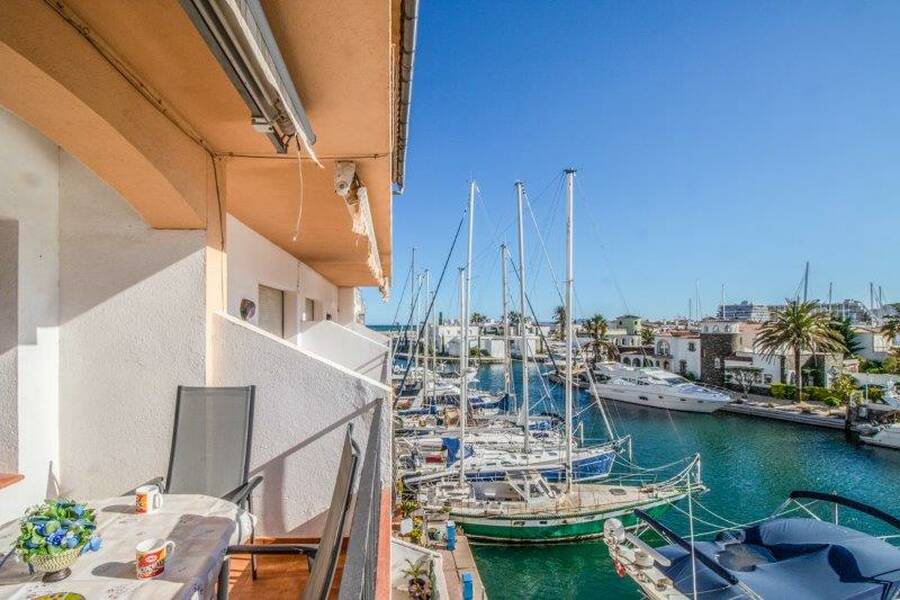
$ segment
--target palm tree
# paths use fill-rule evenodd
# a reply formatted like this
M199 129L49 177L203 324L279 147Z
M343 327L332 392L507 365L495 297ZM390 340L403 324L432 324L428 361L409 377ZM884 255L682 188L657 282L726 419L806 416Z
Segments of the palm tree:
M470 322L477 327L477 347L480 353L481 347L481 342L482 326L487 320L486 316L478 312L474 312L470 318Z
M803 380L800 361L802 352L846 352L843 336L831 326L831 315L820 308L817 301L792 301L788 300L784 309L775 312L771 319L763 324L756 338L754 345L766 359L772 359L783 351L789 351L793 354L795 370L797 374L797 401L802 399Z
M608 331L608 322L602 314L597 313L588 319L584 324L585 331L591 338L591 345L593 357L593 361L595 364L603 353L609 357L615 357L618 351L615 345L608 340L606 336Z
M516 311L508 311L508 317L509 323L511 327L518 327L519 323L523 320L520 312Z
M558 337L560 340L564 338L567 321L567 314L565 306L560 305L555 308L554 313L554 321L558 327Z
M642 345L647 346L652 345L654 341L654 331L650 328L645 326L641 328L640 333L641 341Z
M888 340L889 344L893 344L894 341L900 333L900 317L887 317L885 320L880 329L880 333Z

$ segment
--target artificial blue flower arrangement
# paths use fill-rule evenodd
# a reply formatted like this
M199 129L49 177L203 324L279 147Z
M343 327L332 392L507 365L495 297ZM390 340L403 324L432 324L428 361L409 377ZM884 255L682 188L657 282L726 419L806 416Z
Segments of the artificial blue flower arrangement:
M63 498L46 500L45 503L29 509L22 520L20 534L16 544L16 552L32 569L46 573L44 581L57 581L71 574L69 568L81 553L100 550L101 540L96 533L95 511L84 504Z

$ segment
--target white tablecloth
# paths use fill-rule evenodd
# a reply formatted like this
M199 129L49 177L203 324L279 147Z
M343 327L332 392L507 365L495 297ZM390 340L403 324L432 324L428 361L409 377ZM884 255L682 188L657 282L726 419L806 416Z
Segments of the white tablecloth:
M100 551L83 554L72 567L72 575L60 582L46 585L40 581L41 574L29 575L27 566L13 555L0 568L0 599L26 600L54 592L78 592L88 600L141 599L177 598L194 600L213 597L218 573L227 545L245 541L249 536L252 517L233 503L203 495L165 495L162 509L152 514L138 514L133 510L133 496L110 498L86 503L97 510L98 532L103 541ZM153 580L137 580L135 573L135 546L147 538L161 538L174 541L176 546L163 574ZM13 546L20 530L18 520L0 526L0 561Z

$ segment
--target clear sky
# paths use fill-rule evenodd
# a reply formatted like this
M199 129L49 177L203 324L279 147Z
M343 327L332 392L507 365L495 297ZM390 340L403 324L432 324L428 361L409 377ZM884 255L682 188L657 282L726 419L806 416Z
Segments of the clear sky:
M419 264L438 274L465 205L468 179L475 178L481 191L476 212L473 310L493 316L500 311L499 241L504 238L516 249L514 181L523 180L557 274L563 274L564 222L561 171L568 166L577 168L575 275L579 317L599 311L611 317L627 310L659 319L685 313L698 281L704 313L714 311L724 281L727 301L777 302L795 293L806 259L811 263L810 294L823 299L832 280L835 298L854 297L868 301L868 281L884 285L885 301L900 299L900 1L726 2L451 2L423 0L420 15L406 189L394 202L393 300L385 305L371 289L365 292L369 324L391 323L409 266L411 246L417 248ZM559 302L532 224L526 230L530 294L543 320ZM457 315L457 267L465 260L461 240L436 305L447 315Z

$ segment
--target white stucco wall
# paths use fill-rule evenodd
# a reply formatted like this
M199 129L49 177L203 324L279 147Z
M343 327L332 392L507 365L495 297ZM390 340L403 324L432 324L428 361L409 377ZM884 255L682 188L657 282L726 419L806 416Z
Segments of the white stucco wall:
M888 356L892 346L886 338L878 332L862 329L855 330L856 340L860 347L859 351L856 354L868 360L877 361L882 361Z
M680 366L680 361L684 360L686 363L686 371L697 377L701 377L701 344L699 338L687 338L675 336L661 336L656 339L662 339L669 343L671 353L673 357L670 362L670 370L679 374ZM694 350L689 349L693 344Z
M240 300L247 298L259 306L258 287L262 285L285 291L285 338L295 342L300 322L308 319L308 315L304 315L305 307L304 298L315 299L315 320L324 320L327 313L336 318L338 314L338 288L320 274L295 258L229 214L226 221L227 231L226 241L227 261L228 313L240 319ZM248 321L254 325L258 325L258 313Z
M369 328L362 324L354 322L344 324L345 327L371 340L387 347L390 342L390 337L384 334Z
M62 491L78 497L100 497L125 491L151 477L166 474L177 385L203 385L205 380L205 231L164 231L151 229L123 198L77 161L63 153L60 162L60 389L64 391L60 407L60 448L62 467Z
M59 271L58 248L58 148L21 120L0 108L0 219L18 221L17 266L17 331L15 348L0 348L0 385L6 389L5 402L16 401L17 409L0 415L0 435L4 436L6 463L15 462L14 471L27 475L25 480L0 491L0 522L19 515L25 506L41 500L53 487L54 473L59 473L58 420L58 283Z
M284 536L319 535L330 502L346 423L354 422L354 438L364 449L375 399L388 397L389 388L265 332L230 315L215 315L212 332L215 350L212 385L256 385L257 389L250 473L263 475L265 480L254 496L254 509L260 518L258 530L261 535ZM390 456L384 456L385 464L389 464Z
M13 473L18 470L18 309L18 221L0 218L0 472Z
M337 287L338 308L337 313L333 319L339 323L347 325L352 324L363 324L365 321L365 306L358 288L352 287Z
M300 327L300 348L328 359L342 366L379 382L386 383L389 372L388 363L388 347L333 321L303 322Z

